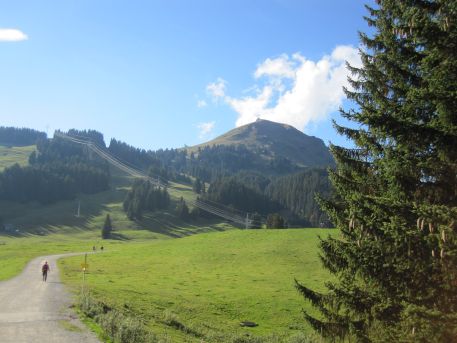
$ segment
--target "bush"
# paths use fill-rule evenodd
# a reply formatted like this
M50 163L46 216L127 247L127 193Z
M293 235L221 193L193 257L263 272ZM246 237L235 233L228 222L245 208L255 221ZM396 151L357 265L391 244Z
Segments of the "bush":
M88 292L83 292L79 298L79 306L82 312L87 316L95 320L96 323L100 325L106 335L115 343L143 343L160 342L156 335L149 331L141 321L135 318L128 316L117 310L111 308L100 302L94 300Z
M267 224L266 222L267 228L277 229L286 227L285 226L285 221L283 217L282 217L277 213L272 213L274 214L269 214L267 218Z

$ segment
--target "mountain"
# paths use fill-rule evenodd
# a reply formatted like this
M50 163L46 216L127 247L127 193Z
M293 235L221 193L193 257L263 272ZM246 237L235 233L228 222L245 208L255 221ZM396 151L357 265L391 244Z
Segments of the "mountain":
M334 162L329 150L321 139L307 135L289 125L258 119L257 121L234 129L208 142L189 148L188 151L195 152L206 147L223 146L236 146L243 145L250 151L260 156L266 160L271 160L279 158L288 160L298 167L306 167L325 166L332 165Z

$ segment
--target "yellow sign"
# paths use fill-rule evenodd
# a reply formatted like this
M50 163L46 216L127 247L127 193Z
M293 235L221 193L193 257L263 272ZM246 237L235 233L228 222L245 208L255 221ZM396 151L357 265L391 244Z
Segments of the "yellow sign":
M85 263L81 263L81 268L84 270L88 269L89 265L90 264Z

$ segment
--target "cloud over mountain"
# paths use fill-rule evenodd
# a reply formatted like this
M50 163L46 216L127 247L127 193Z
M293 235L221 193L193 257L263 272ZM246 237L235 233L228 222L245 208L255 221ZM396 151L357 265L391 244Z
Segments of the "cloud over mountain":
M284 54L274 58L268 58L257 66L254 76L256 82L249 95L238 97L227 96L227 82L221 78L207 86L207 91L216 99L221 99L238 113L236 126L240 126L254 121L258 118L289 124L302 131L309 123L324 120L341 106L345 96L343 90L343 86L349 87L347 80L349 73L346 67L346 62L354 66L359 66L361 62L357 49L351 46L337 46L330 54L324 56L318 61L311 60L298 53L291 55Z

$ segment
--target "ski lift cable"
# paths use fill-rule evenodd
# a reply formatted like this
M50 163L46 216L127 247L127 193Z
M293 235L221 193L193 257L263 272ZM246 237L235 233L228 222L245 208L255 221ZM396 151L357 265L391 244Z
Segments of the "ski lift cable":
M156 184L163 187L168 187L157 180L153 179L148 175L141 171L131 167L125 165L112 156L108 153L99 148L97 145L92 142L88 142L84 140L72 137L68 135L58 132L56 132L58 136L80 144L86 145L99 155L100 157L104 158L122 170L123 170L132 175L132 176L145 178ZM218 209L213 206L209 206L208 204L201 204L201 200L199 201L189 201L190 204L203 210L224 218L241 224L246 224L246 220L240 216L231 214L221 209Z
M129 168L128 166L124 166L121 162L114 158L109 154L102 150L97 146L90 142L90 143L83 140L75 139L69 139L74 142L87 145L95 151L101 157L106 159L113 164L123 170L127 172L133 176L146 178L153 183L157 184L161 186L165 187L166 185L158 183L156 179L152 179L141 171L133 168ZM244 224L245 223L244 219L238 216L234 216L212 206L204 205L200 203L196 203L192 201L192 205L202 208L204 210L229 220Z
M70 134L63 133L59 131L57 131L53 134L56 136L69 139L73 141L77 141L77 143L86 144L91 144L102 151L106 151L103 149L107 149L107 147L100 146L97 142L94 141L89 137L82 136L74 134L68 135ZM129 162L121 159L120 158L115 156L110 156L113 158L126 165L131 168L138 170L136 166Z
M211 213L216 214L222 215L234 221L244 223L245 221L245 219L241 217L232 215L227 213L226 211L223 211L206 206L203 204L190 201L189 203L194 206L202 209Z
M93 144L95 148L99 150L99 154L103 154L109 159L114 159L118 163L128 164L128 162L122 160L117 157L115 157L110 154L106 152L90 139L89 138L90 143L84 140L85 137L76 135L74 135L83 139L79 139L73 137L73 133L71 136L58 132L58 135L67 137L72 138L72 140L82 144ZM161 182L157 182L160 178L160 176L151 174L146 174L142 171L132 166L132 170L133 170L140 175L136 176L138 177L148 178L152 182L156 184L160 187L166 187L174 189L178 188L170 185L166 185ZM231 208L223 204L218 203L205 198L205 202L209 202L222 209L226 209L228 211L233 212L237 212L244 217L249 214L249 212L240 210L235 208ZM127 171L119 165L118 165L122 170ZM150 177L157 178L157 180L151 179ZM258 215L264 218L265 220L264 216Z

